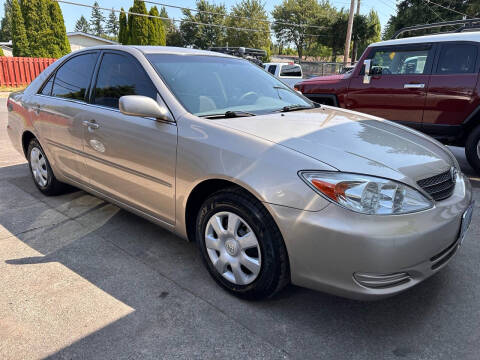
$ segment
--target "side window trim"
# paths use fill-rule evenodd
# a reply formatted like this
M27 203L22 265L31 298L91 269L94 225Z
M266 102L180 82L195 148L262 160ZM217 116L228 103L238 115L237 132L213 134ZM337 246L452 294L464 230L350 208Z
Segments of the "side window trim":
M385 52L400 51L409 51L428 50L427 60L425 64L424 72L421 74L405 74L402 76L419 75L430 75L432 74L434 59L436 56L436 47L434 43L421 43L417 44L394 45L374 47L365 59L372 59L375 57L376 53L381 51ZM361 70L359 75L363 75L365 70ZM392 74L392 76L397 76L400 74Z
M52 92L57 72L69 61L79 56L90 54L96 54L97 58L96 59L96 64L94 70L98 64L99 56L99 50L91 50L78 53L65 59L62 63L57 66L43 83L38 90L35 95L45 96L52 97L56 99L67 101L73 101L81 103L88 103L89 96L88 95L91 89L94 71L92 73L92 76L89 81L88 89L85 93L84 100L71 99L53 96ZM42 94L41 93L45 87L52 78L52 86L48 95Z

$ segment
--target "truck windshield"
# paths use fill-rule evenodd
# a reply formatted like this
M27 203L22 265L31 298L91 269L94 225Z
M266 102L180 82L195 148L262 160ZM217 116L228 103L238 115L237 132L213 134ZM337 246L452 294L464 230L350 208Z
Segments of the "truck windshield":
M198 116L205 116L230 112L247 112L255 115L269 113L293 106L307 108L314 107L312 103L307 100L258 66L242 59L215 56L195 55L147 54L146 56L157 72L182 105L191 113Z

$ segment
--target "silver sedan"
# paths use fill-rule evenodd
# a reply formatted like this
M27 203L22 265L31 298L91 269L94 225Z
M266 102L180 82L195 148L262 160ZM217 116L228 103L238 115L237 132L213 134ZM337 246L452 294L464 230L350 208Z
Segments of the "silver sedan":
M290 283L352 298L371 299L392 295L408 289L437 272L452 258L462 242L472 214L472 189L449 150L434 140L415 131L378 118L350 111L314 104L262 69L244 60L216 53L165 47L134 47L112 46L86 49L58 60L44 72L23 92L12 94L8 101L9 118L7 130L14 146L27 157L35 185L46 195L60 194L70 184L105 199L154 222L197 244L206 266L215 281L233 294L250 299L272 296Z

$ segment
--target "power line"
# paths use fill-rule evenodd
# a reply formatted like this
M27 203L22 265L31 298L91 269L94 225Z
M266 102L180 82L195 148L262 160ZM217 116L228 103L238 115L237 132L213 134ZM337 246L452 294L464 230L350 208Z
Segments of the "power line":
M53 0L59 3L61 3L78 6L90 8L96 8L100 10L111 11L118 13L124 12L125 14L145 17L150 18L157 18L163 20L167 20L172 22L189 23L197 25L217 27L235 30L239 31L256 32L261 32L270 34L274 34L271 31L267 30L246 28L242 28L229 26L225 25L208 23L204 23L195 21L180 19L173 19L166 17L157 16L148 14L137 13L129 11L124 11L112 8L107 8L79 3L71 1L63 0ZM307 37L325 37L328 35L314 34L301 34Z
M229 16L234 18L245 19L258 22L262 22L267 23L272 25L275 24L280 24L289 26L300 27L310 28L325 29L325 27L321 26L302 24L298 24L280 21L276 21L257 19L249 17L244 16L232 15L215 12L201 10L190 8L183 7L175 5L171 5L163 3L153 1L145 0L140 0L146 3L172 8L191 11L213 15L225 16Z
M423 0L428 4L430 3L439 7L450 11L466 17L467 19L469 16L467 14L463 13L449 7L444 6L440 4L434 2L430 0Z

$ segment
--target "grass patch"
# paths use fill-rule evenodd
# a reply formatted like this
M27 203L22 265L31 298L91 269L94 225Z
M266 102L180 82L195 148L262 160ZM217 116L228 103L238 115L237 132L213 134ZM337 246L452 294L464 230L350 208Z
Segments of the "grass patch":
M13 87L7 86L0 86L0 92L12 92L24 90L27 86L26 85L24 86Z

